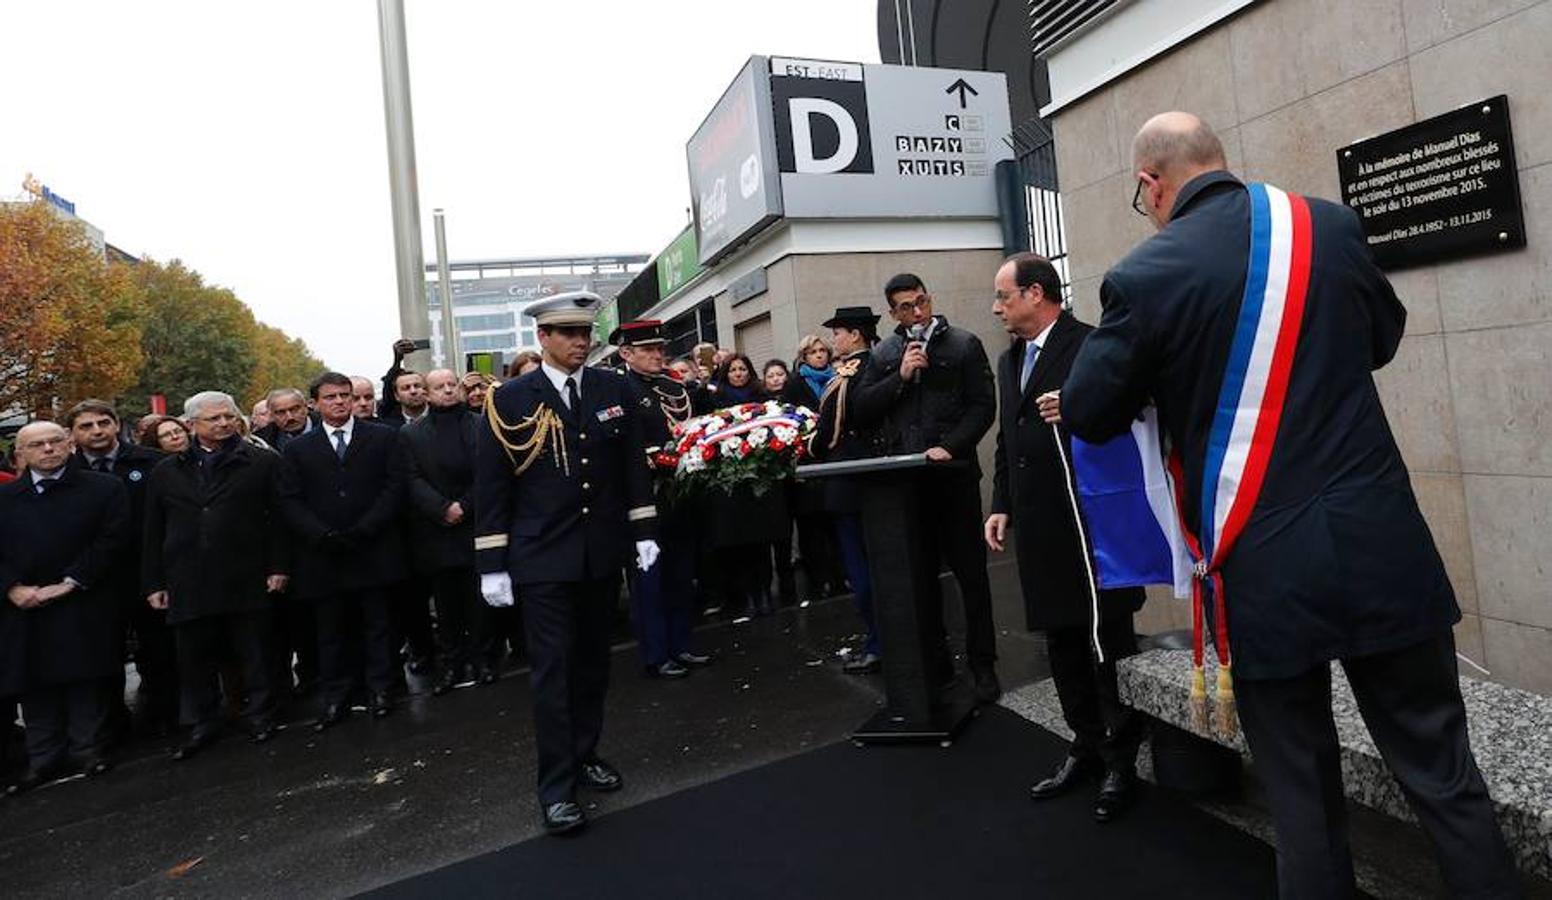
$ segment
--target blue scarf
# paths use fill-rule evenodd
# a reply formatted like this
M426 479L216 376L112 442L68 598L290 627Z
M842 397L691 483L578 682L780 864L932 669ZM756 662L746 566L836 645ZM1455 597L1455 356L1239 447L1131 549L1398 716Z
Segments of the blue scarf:
M799 373L817 397L822 395L826 386L834 376L834 369L828 365L822 369L816 369L805 363L799 364Z

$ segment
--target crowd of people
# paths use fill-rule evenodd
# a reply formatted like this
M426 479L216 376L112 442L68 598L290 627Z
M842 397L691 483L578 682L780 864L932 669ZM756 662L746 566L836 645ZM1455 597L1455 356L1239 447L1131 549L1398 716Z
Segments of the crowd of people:
M97 776L111 769L110 745L125 734L123 648L132 640L147 727L189 726L174 755L189 760L222 733L224 706L237 703L254 742L273 738L282 705L316 691L320 732L362 707L376 718L390 714L409 672L431 673L432 694L496 680L506 640L527 649L533 690L539 800L546 830L566 834L586 824L576 790L619 790L623 776L598 755L614 611L627 582L646 674L677 679L713 661L693 648L692 621L705 613L758 617L799 598L795 560L812 595L850 590L866 635L847 670L872 672L891 651L878 640L856 485L842 479L686 500L654 483L647 456L695 413L776 397L818 413L807 451L822 462L909 453L952 465L928 467L912 514L922 516L921 570L951 570L964 604L966 662L979 703L1000 696L986 551L1015 549L1029 628L1043 632L1062 713L1075 736L1065 760L1029 793L1042 802L1097 779L1093 817L1112 822L1131 804L1141 723L1118 698L1116 661L1136 651L1137 586L1098 589L1069 463L1074 435L1096 443L1126 435L1151 403L1175 453L1179 497L1227 498L1219 516L1182 498L1179 517L1195 559L1197 635L1209 618L1219 660L1219 710L1238 713L1273 810L1284 896L1349 896L1354 890L1330 700L1330 661L1341 660L1370 730L1433 839L1447 883L1460 896L1513 896L1513 867L1468 741L1450 628L1461 616L1369 375L1395 354L1406 312L1369 256L1351 210L1235 179L1212 129L1192 115L1174 112L1153 118L1135 138L1136 208L1161 230L1105 276L1097 329L1071 315L1056 268L1033 252L1013 255L994 272L991 311L1011 338L994 367L976 334L936 313L924 280L903 272L882 286L892 332L869 306L841 307L786 360L765 361L707 344L669 360L660 322L631 322L615 330L619 372L585 368L600 297L579 291L532 305L543 353L514 360L503 386L483 375L406 369L413 342L399 341L378 402L371 380L324 372L305 389L278 387L244 417L231 396L211 389L188 397L180 417L145 416L126 434L112 405L91 399L15 435L16 476L0 492L0 697L19 697L30 766L7 790L19 794L73 766ZM918 612L930 681L941 690L958 679L936 589ZM991 514L983 520L977 447L998 416ZM1246 294L1250 261L1270 259L1296 277L1258 280ZM1198 636L1195 699L1206 703ZM1249 340L1282 356L1230 352Z

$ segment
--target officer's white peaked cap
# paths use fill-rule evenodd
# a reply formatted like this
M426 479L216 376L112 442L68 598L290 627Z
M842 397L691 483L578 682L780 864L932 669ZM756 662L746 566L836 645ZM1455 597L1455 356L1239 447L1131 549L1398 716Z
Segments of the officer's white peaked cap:
M589 291L573 291L554 295L529 305L524 313L534 319L538 326L591 326L603 303L601 296Z

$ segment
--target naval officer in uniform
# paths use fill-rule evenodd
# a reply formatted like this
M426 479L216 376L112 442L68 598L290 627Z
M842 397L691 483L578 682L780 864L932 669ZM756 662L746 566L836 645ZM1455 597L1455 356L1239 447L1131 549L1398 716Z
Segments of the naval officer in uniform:
M695 538L693 517L683 509L671 509L668 498L659 494L659 542L662 552L657 565L647 571L634 573L630 585L637 621L639 642L646 674L650 677L683 678L693 668L709 664L710 658L690 650L691 624L695 612L694 591ZM685 385L665 374L664 347L666 340L659 320L643 320L619 326L609 337L625 364L623 371L634 399L631 409L639 420L648 453L673 442L672 429L693 416L692 399Z
M597 755L609 669L611 627L622 567L633 559L639 571L650 571L658 556L657 517L640 421L632 412L634 397L624 375L583 366L592 341L592 324L602 300L591 292L568 292L531 305L527 312L536 322L542 353L541 366L489 393L476 458L476 552L483 596L491 606L511 606L514 588L520 593L531 668L536 734L538 796L545 830L556 834L576 831L587 821L575 798L578 788L614 792L624 785L620 773Z

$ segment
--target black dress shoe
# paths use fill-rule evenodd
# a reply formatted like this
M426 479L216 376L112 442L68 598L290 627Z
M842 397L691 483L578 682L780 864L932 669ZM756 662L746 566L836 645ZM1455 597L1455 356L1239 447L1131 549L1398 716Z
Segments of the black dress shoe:
M373 695L369 704L369 711L371 716L376 719L380 719L386 717L391 713L393 704L391 696L387 693L379 693Z
M57 772L28 769L21 777L6 787L5 792L6 797L14 797L37 788L51 781L57 776Z
M674 660L669 660L660 664L647 666L645 672L648 677L655 678L666 678L673 679L684 678L690 674L689 669Z
M477 677L477 681L480 686L488 686L496 684L499 680L499 672L496 666L488 665L480 668Z
M1131 804L1135 795L1135 777L1130 771L1107 770L1101 782L1094 809L1094 817L1097 822L1104 823L1115 821Z
M1093 757L1068 755L1052 775L1031 787L1031 798L1038 800L1053 798L1065 793L1077 784L1098 772L1100 767L1097 759Z
M594 760L582 763L579 781L582 787L601 792L611 792L619 790L623 787L623 779L619 772L610 764L600 759Z
M433 696L442 696L448 693L454 689L458 682L458 671L451 669L446 669L441 675L433 686L432 691Z
M995 703L1002 695L1002 688L994 669L989 666L973 668L975 698L980 705L989 705Z
M174 750L171 758L175 761L186 761L193 758L216 741L219 733L213 732L194 733Z
M674 660L682 665L693 668L698 667L702 667L710 665L712 661L712 657L708 655L697 654L689 651L683 651L674 655Z
M314 723L313 728L315 732L322 732L329 728L334 726L345 720L349 714L349 707L344 701L327 705L322 714Z
M865 653L857 657L848 659L842 666L843 672L848 674L859 675L875 673L881 670L881 656L874 653Z
M112 762L105 756L95 756L82 761L82 771L89 777L97 777L106 774L111 771L113 767Z
M544 829L551 835L560 835L577 831L586 825L586 818L580 806L573 801L563 801L547 805L543 810L542 816Z

